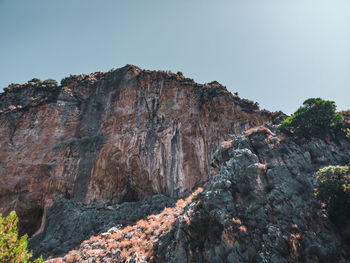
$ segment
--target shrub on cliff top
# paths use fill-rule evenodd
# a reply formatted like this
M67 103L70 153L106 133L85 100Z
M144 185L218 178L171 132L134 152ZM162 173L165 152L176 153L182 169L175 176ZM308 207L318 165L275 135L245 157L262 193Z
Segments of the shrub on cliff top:
M28 82L33 83L39 85L43 84L42 83L42 81L38 78L34 78L32 79Z
M18 219L14 210L5 218L3 218L0 212L0 262L7 262L20 263L27 262L32 257L32 253L27 250L27 235L22 236L18 240L18 230L17 225ZM42 256L33 262L37 263L43 262Z
M316 177L318 182L318 186L315 192L316 197L320 200L326 204L326 210L329 217L332 222L340 228L344 227L344 224L350 220L350 171L349 167L345 166L329 166L319 170L316 174Z
M180 70L179 72L178 70L177 75L182 76L183 76L183 74Z
M294 114L282 122L279 128L284 132L290 135L293 135L309 137L313 136L318 137L323 137L331 132L340 129L340 125L344 122L344 117L340 114L336 112L336 106L334 102L321 99L322 98L311 98L304 101L303 106L298 109Z

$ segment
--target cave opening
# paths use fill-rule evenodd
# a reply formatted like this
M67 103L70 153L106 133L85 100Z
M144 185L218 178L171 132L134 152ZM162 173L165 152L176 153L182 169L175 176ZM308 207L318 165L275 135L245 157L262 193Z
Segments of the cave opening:
M24 211L21 211L17 212L18 218L19 218L18 223L19 235L21 236L28 233L28 237L32 237L39 229L41 226L44 210L42 207L35 207Z

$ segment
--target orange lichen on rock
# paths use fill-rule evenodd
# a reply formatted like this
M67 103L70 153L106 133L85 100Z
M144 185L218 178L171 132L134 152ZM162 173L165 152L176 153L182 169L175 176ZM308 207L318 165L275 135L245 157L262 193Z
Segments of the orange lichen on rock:
M242 225L242 223L240 219L238 218L232 218L232 221L237 224Z

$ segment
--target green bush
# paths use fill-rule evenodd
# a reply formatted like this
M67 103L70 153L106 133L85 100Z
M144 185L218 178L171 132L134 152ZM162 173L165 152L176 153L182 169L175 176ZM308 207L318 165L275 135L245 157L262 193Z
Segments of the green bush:
M66 83L68 78L62 78L60 82L60 85L64 86Z
M42 81L38 78L34 78L29 81L29 82L36 83L34 84L41 85L42 83Z
M346 137L349 138L350 138L350 130L348 127L346 130Z
M177 75L182 76L183 76L183 74L180 70L179 72L178 70Z
M18 229L17 227L18 219L14 210L5 218L3 218L0 212L0 262L23 263L27 262L32 256L32 252L27 251L27 235L22 236L18 240ZM42 256L34 261L36 263L43 262Z
M329 217L332 222L340 228L342 228L350 218L350 171L349 167L345 166L329 166L319 170L316 174L316 177L318 182L318 186L316 189L315 194L317 198L326 204L326 210Z
M334 102L321 99L322 98L311 98L304 101L303 106L298 109L294 114L282 122L279 128L284 132L290 135L302 136L309 137L323 137L327 135L332 131L340 130L341 125L344 121L344 117L340 114L336 112L336 106Z

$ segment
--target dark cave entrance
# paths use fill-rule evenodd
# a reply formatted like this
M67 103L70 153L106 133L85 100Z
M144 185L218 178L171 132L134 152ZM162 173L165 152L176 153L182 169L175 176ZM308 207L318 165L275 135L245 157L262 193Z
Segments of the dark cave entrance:
M34 207L36 208L31 208L27 210L17 212L18 218L19 218L18 223L19 235L21 236L28 233L28 237L30 237L38 231L41 225L44 209L40 207Z

